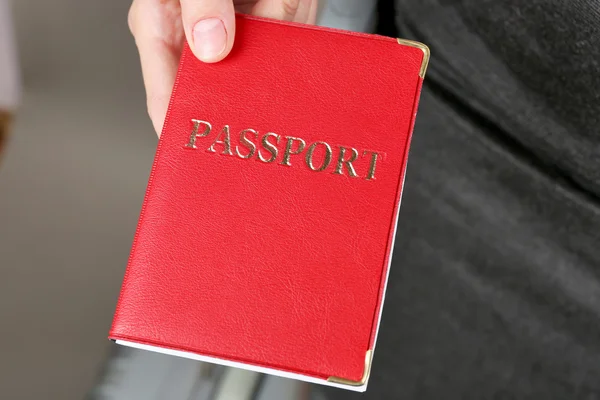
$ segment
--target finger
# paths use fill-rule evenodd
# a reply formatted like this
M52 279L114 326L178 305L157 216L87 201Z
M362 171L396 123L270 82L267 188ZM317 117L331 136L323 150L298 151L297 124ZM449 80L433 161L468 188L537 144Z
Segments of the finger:
M178 67L179 53L172 50L159 42L149 42L138 45L139 50L144 84L146 89L147 104L148 114L159 137L162 130L168 106Z
M302 23L314 23L314 20L310 22L313 3L316 4L316 0L259 0L253 10L253 14L265 17ZM314 12L316 15L316 6Z
M308 19L305 23L311 24L315 24L317 19L319 2L318 0L312 0L309 13Z
M171 93L177 71L183 37L179 4L177 0L171 1L134 0L129 13L129 25L139 51L144 84L146 91L148 112L156 132L160 136L168 106Z
M181 0L181 5L183 22L186 38L193 52L199 60L206 62L216 62L222 60L230 51L233 45L235 33L235 19L234 8L232 0Z

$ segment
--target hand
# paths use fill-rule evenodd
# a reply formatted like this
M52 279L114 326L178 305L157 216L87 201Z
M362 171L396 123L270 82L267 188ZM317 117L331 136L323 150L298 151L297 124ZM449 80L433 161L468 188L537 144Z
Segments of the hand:
M188 42L193 52L202 62L218 62L228 55L233 45L235 33L235 11L245 13L284 20L311 24L315 22L317 9L317 0L134 0L129 13L128 23L139 51L147 99L148 112L157 134L161 132L177 70L179 61L185 38Z

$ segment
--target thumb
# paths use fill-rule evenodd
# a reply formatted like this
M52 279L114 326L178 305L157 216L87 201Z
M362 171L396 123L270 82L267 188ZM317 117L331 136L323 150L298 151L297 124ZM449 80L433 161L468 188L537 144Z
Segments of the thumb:
M230 51L233 45L235 33L235 17L234 8L232 0L181 0L182 19L185 33L188 42L195 56L202 61L207 62L216 62L222 60Z

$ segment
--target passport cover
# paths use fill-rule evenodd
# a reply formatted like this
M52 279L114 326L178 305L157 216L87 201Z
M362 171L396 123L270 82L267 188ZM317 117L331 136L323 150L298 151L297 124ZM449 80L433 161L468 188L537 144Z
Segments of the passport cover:
M109 337L121 344L355 390L366 390L387 282L410 140L429 52L421 43L239 15L234 49L224 61L208 65L197 60L186 45L157 151Z

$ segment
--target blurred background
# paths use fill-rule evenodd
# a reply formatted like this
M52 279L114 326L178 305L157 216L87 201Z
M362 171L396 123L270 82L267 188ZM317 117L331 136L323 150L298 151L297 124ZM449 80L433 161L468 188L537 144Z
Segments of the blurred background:
M0 165L0 399L81 399L91 387L112 345L106 338L144 191L156 141L145 112L145 101L135 46L129 35L126 19L130 2L118 0L99 1L56 0L50 1L20 0L11 2L24 90Z
M0 73L4 74L0 89L7 99L0 99L0 113L14 114L0 164L0 399L81 399L86 397L120 399L176 399L177 393L160 385L169 382L184 391L201 377L223 375L223 370L202 370L200 363L132 350L123 350L117 355L116 346L106 339L135 228L157 140L146 112L145 97L135 44L129 33L126 21L130 1L118 0L91 1L73 0L34 1L24 0L13 1L11 19L7 0L0 0ZM370 30L375 2L342 0L338 9L325 7L321 15L321 24L356 30ZM279 379L270 386L274 393L291 393L295 390ZM15 47L18 52L18 75L12 55ZM23 83L21 96L15 91L19 82ZM145 367L127 368L128 361ZM229 376L242 382L244 376ZM97 381L104 386L92 390ZM276 394L262 398L281 398ZM12 47L14 32L17 46Z

